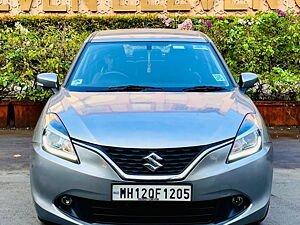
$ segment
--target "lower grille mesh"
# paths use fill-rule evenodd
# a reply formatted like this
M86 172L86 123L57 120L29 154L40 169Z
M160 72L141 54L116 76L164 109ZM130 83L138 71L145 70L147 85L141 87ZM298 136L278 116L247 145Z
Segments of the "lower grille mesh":
M237 215L247 208L250 203L247 198L244 197L244 203L240 206L234 206L232 203L232 197L227 197L215 200L187 202L174 202L152 201L100 201L71 196L72 200L73 200L71 205L67 206L61 203L61 198L56 199L55 204L62 211L71 216L90 223L111 224L206 224L219 223Z
M212 223L215 211L215 206L214 202L206 202L206 204L200 203L177 203L151 202L137 202L135 203L120 203L98 204L94 205L91 209L92 214L93 222L110 223L130 223L128 224L137 223L170 223L174 224L179 222L206 223ZM122 219L120 222L120 217Z

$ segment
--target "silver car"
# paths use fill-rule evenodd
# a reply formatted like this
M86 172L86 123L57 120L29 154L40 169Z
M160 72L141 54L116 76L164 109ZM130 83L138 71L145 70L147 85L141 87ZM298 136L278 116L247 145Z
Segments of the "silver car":
M31 156L31 186L33 199L39 219L60 224L237 224L259 223L266 217L269 205L272 182L272 146L264 123L257 109L245 92L257 82L257 76L252 73L242 73L237 85L220 54L210 39L200 32L156 29L139 29L135 30L103 31L93 33L85 42L72 67L63 85L59 87L57 75L52 73L38 74L37 81L40 86L52 89L55 94L50 98L43 111L36 127L33 139L33 150Z

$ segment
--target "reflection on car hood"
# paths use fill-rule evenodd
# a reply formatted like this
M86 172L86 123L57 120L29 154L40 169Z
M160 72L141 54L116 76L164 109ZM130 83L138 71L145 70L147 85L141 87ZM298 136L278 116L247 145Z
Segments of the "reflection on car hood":
M57 113L65 125L71 137L77 139L100 145L136 148L163 148L205 145L234 137L245 115L250 112L255 112L255 107L248 97L244 96L237 90L230 92L189 93L179 92L71 92L63 88L58 95L51 97L49 111Z

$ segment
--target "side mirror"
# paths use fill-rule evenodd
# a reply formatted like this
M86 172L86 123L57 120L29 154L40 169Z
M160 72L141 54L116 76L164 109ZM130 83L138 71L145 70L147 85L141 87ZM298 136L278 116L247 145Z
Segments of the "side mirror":
M240 76L239 80L239 84L240 88L245 89L245 90L249 88L254 87L255 83L258 82L258 78L257 74L252 73L248 72L250 73L246 72L248 73L242 73Z
M58 88L58 75L54 73L42 73L37 76L37 85L45 88L49 88L55 93L57 92Z

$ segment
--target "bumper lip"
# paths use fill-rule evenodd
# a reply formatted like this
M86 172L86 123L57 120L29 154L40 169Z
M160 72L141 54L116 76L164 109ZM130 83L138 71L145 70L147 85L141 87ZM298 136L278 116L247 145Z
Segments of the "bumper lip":
M232 138L233 139L224 140L209 148L204 151L191 163L189 165L183 172L177 175L161 175L157 176L157 175L153 176L149 175L129 175L123 172L118 165L111 160L105 153L98 149L92 146L79 141L73 139L72 142L76 145L83 147L92 151L100 155L115 171L120 177L120 178L124 180L143 181L171 181L184 180L190 173L206 155L213 151L217 150L225 146L229 145L233 143L234 139Z

